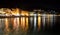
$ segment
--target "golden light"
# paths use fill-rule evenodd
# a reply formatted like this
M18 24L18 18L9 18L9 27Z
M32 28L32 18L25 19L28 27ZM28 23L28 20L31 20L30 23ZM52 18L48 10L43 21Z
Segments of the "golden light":
M8 32L9 30L9 26L8 22L9 24L7 17L5 20L5 28Z
M28 17L26 17L26 31L28 28Z
M38 14L38 16L41 16L41 14Z
M30 16L34 16L33 12L32 14L31 12Z
M29 16L29 12L27 10L26 12L26 16Z
M1 11L0 12L1 14L5 14L5 12Z
M20 9L16 8L16 15L19 15L19 10Z
M23 27L25 27L25 17L22 17L23 19L22 18L23 22Z
M40 30L41 24L41 14L38 14L38 30Z
M19 9L17 8L15 9L13 9L12 13L11 11L12 15L16 15L19 16Z
M12 10L8 8L4 9L4 7L2 11L3 11L5 12L0 12L1 13L5 14L4 13L6 14L6 16L14 15L15 16L21 16L19 15L25 16L29 16L29 13L30 12L21 10L18 8L13 9L12 7Z
M21 11L21 15L24 16L29 16L29 12L27 11Z
M23 16L25 16L25 11L22 11L21 14Z
M14 29L15 29L19 27L19 18L14 18L13 30Z
M21 26L24 30L25 26L25 17L21 17Z

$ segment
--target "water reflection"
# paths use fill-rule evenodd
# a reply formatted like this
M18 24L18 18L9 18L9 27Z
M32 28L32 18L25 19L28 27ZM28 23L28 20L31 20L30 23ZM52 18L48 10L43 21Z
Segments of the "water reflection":
M43 30L45 30L46 24L46 14L42 14L42 24Z
M28 17L26 17L26 27L25 27L27 31L28 27Z
M9 31L9 25L8 22L9 24L8 18L5 18L5 30Z
M37 23L37 18L35 13L34 15L34 31L36 29Z
M21 17L21 26L24 30L25 28L25 24L26 26L25 21L25 17Z
M53 27L54 23L55 25L56 20L56 16L52 15L48 14L50 15L42 14L44 15L40 14L39 13L38 18L36 15L38 14L34 14L34 16L28 17L24 16L26 17L22 17L12 18L0 18L0 30L1 32L0 33L3 33L3 35L27 35L29 31L30 34L31 31L36 33L37 30L40 31L42 27L42 25L44 30L47 26L47 28ZM41 15L42 15L42 16L41 17Z
M39 14L38 17L38 30L40 30L41 26L41 14Z
M47 20L47 27L51 26L51 27L55 24L56 20L56 16L54 15L48 14L47 17L46 22Z
M18 34L19 28L19 18L14 18L14 19L13 23L14 22L13 26L13 30L15 30Z

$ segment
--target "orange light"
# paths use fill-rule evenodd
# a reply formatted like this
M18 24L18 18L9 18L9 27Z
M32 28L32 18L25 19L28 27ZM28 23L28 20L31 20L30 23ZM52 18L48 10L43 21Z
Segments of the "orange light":
M6 17L5 22L5 28L8 32L9 31L9 27L8 20Z
M14 24L14 29L19 27L19 18L14 18L14 23L13 26Z
M26 31L28 28L28 17L26 17Z
M25 28L25 17L21 17L21 27L24 28Z
M38 14L38 30L40 30L41 24L41 16L42 15Z

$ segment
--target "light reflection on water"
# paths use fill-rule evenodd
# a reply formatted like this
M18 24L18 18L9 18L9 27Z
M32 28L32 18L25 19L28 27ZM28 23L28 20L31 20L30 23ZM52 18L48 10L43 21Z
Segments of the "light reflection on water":
M40 30L41 26L41 18L42 17L38 16L38 30Z
M38 16L37 18L35 15L34 17L0 18L0 29L2 29L2 30L0 30L1 32L0 33L1 35L28 35L29 32L31 32L32 30L33 29L34 32L36 32L35 30L40 31L42 29L42 26L43 26L43 30L45 26L49 27L49 26L52 26L54 22L55 23L56 20L56 17L52 15L52 16L50 16L48 15L48 16ZM33 35L33 34L31 33ZM31 27L32 27L32 28ZM31 29L30 28L31 28ZM30 31L29 31L30 30Z

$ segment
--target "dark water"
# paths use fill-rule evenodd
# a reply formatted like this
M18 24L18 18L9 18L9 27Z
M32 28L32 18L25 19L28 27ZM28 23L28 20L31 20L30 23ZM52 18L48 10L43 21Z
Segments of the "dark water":
M23 17L9 18L0 18L0 35L54 35L52 34L57 35L60 33L60 17L59 16L55 16L51 15L53 16L41 16L35 17L37 16L31 17Z

